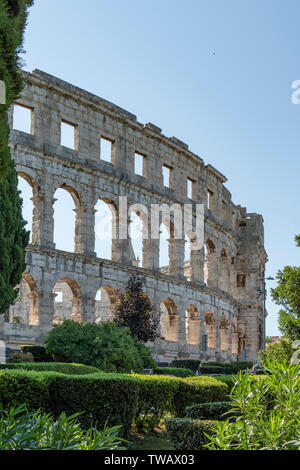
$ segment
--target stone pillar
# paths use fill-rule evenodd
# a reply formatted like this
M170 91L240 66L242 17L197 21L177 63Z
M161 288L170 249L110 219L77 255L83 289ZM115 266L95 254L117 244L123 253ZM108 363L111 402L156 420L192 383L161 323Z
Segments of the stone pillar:
M219 288L219 286L220 268L219 270L220 263L219 259L216 253L209 253L206 255L207 275L207 286L210 287L215 288Z
M189 318L188 321L188 332L187 343L190 344L197 345L201 346L201 320L199 319L194 319L194 320Z
M82 299L80 295L75 296L73 292L72 305L72 309L71 320L80 323L83 321L83 311L82 307L83 307L82 303Z
M230 293L231 289L230 274L230 263L228 259L227 258L225 259L220 261L220 289L228 293Z
M191 256L190 260L191 266L191 282L197 282L203 284L204 284L204 249L200 250L191 250Z
M39 295L35 292L30 292L27 296L27 297L29 301L29 325L39 325Z
M143 267L151 270L157 272L159 271L159 259L160 239L151 239L151 219L148 222L148 230L145 230L143 234L144 235L143 242Z
M47 290L47 286L43 289L39 299L39 325L43 335L47 334L51 330L53 326L54 304L55 294Z
M82 302L82 322L89 323L94 323L95 321L95 312L96 308L95 301L95 295L91 292L86 293L88 294L83 295Z
M179 239L174 239L170 238L169 241L169 258L170 262L169 267L169 274L177 277L184 278L184 252L185 240Z
M56 200L54 199L52 194L47 193L41 194L41 193L32 197L31 199L34 205L33 215L32 230L32 244L40 246L55 249L54 238L54 208L53 206Z
M82 206L73 210L76 214L75 231L75 252L78 253L85 254L89 256L96 256L95 249L95 210L93 206Z

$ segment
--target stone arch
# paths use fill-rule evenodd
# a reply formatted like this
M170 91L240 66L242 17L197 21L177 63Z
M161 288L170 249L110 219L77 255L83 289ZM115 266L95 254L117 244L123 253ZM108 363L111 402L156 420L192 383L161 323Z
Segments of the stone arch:
M131 254L131 260L133 265L139 267L147 267L147 262L149 246L148 240L149 236L149 215L147 210L144 205L140 204L135 204L129 207L129 213L130 225L129 229L130 241L132 251Z
M119 234L118 232L119 228L119 210L116 202L112 199L103 195L100 195L94 209L95 215L95 251L97 257L110 260L121 261Z
M97 292L95 299L95 313L96 323L100 324L99 323L107 321L112 321L113 319L114 309L117 299L119 291L113 287L108 285L102 285Z
M54 313L53 324L61 324L64 320L69 319L80 323L83 319L82 302L82 291L80 286L78 282L74 279L70 277L61 277L56 283L53 289L53 293L55 298L54 305Z
M204 325L205 329L205 333L207 337L207 344L208 348L216 348L217 332L217 326L216 319L214 314L211 310L207 310L205 314L205 320Z
M39 325L39 295L36 281L34 277L28 272L24 272L22 275L22 279L19 288L19 295L15 304L10 307L9 312L9 318L8 318L10 322L16 322L16 318L17 320L24 324L33 325Z
M161 302L160 307L160 316L161 334L162 338L168 341L174 341L172 342L178 341L179 337L179 320L178 309L176 304L174 300L170 298L166 298Z
M80 234L81 224L81 213L82 215L81 199L77 191L73 187L63 182L55 191L53 201L53 218L54 222L53 235L56 249L69 252L80 252L81 248L78 243L78 238ZM73 242L71 242L68 232L70 230L73 234Z
M199 312L197 308L194 304L191 304L187 307L186 312L186 340L188 344L200 345L201 326L201 322Z

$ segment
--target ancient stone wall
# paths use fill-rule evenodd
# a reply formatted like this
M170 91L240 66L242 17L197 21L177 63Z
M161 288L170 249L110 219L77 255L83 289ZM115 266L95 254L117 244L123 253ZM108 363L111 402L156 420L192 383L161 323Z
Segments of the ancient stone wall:
M264 268L267 258L264 248L263 219L259 214L247 214L246 209L233 203L230 193L225 186L226 178L210 165L206 165L200 157L190 151L187 144L174 137L167 138L158 127L150 123L144 125L138 122L135 116L113 104L43 72L37 70L30 74L25 73L26 85L18 103L30 109L31 113L30 133L13 130L13 107L10 112L12 154L19 175L31 185L33 193L33 206L32 241L27 250L27 268L23 277L20 302L13 307L0 328L0 339L13 342L20 339L40 343L53 324L70 317L77 321L97 322L109 319L116 296L115 288L124 288L131 273L143 274L146 280L145 289L153 304L155 315L161 314L162 338L154 344L156 358L163 362L182 357L229 361L247 357L255 361L262 338L262 303L257 297L257 277L264 275ZM159 239L143 239L143 263L140 267L134 257L130 239L116 239L112 241L111 260L98 259L95 254L95 206L99 200L105 201L113 210L117 222L119 214L119 196L127 196L128 205L141 204L150 211L151 204L205 204L205 249L191 251L189 260L185 261L185 240L175 238L169 225L169 266L161 270L159 264ZM73 197L76 217L73 253L57 250L54 243L54 214L55 193L58 188L64 188ZM74 150L61 145L61 123L71 124L74 131ZM101 159L101 138L111 143L110 163ZM139 154L143 159L142 174L135 174L135 154ZM22 318L22 325L11 325L15 316ZM168 173L168 188L163 175L165 167ZM135 212L143 218L138 205ZM22 334L16 333L18 326Z

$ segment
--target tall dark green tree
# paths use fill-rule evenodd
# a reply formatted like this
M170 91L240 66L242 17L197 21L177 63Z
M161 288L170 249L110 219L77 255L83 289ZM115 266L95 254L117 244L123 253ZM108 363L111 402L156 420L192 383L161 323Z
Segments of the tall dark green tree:
M32 0L0 0L0 80L5 83L6 93L6 104L0 104L0 314L5 312L17 297L16 285L20 282L22 274L25 268L25 249L28 243L29 235L25 228L25 222L22 217L22 201L17 186L17 177L14 162L12 161L8 144L9 133L7 110L18 97L22 87L22 77L20 71L21 62L20 55L22 49L23 37L28 11L33 2Z
M291 340L300 340L300 267L291 266L287 266L278 272L276 277L278 284L276 288L271 290L271 295L276 304L283 307L279 312L279 329L285 336ZM300 247L300 237L299 235L295 237L296 244Z
M147 294L143 290L143 288L145 281L143 277L132 275L129 280L127 287L121 292L119 292L117 301L115 307L114 320L118 327L128 327L130 330L133 336L144 343L149 341L152 342L160 336L159 329L159 319L153 313L152 305Z

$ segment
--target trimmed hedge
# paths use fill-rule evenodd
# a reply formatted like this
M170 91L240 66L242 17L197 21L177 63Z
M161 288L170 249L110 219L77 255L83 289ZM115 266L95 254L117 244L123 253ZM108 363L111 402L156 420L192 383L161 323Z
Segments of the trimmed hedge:
M180 381L180 385L174 401L174 406L175 416L181 417L185 417L185 408L200 403L215 402L224 401L228 401L228 386L220 381L212 377L208 377L198 376L200 377L195 377L183 379L176 379Z
M176 360L172 361L172 367L178 368L182 368L189 369L195 372L199 369L200 364L200 360Z
M80 375L93 374L101 372L100 370L94 367L80 364L61 363L57 363L51 362L49 363L43 362L39 363L21 363L1 364L0 369L19 369L37 371L50 371L57 372L70 375Z
M217 420L221 421L225 420L230 416L224 414L232 409L232 404L228 402L213 402L211 403L202 403L192 406L186 408L186 416L191 419L210 420Z
M207 374L236 374L241 370L250 369L248 368L252 367L253 363L248 361L239 361L231 363L223 363L217 362L211 361L213 362L201 363L200 365L199 372L204 375Z
M187 418L170 418L165 420L166 429L169 437L175 450L205 450L204 445L208 443L208 439L205 435L205 433L210 435L213 434L216 421L206 421L194 420Z
M127 436L131 429L137 408L140 385L138 379L119 374L107 374L103 373L84 375L67 375L56 372L40 372L20 370L1 370L0 375L0 405L7 409L11 405L27 404L29 411L39 409L53 414L56 418L64 411L68 416L77 412L82 413L78 418L84 430L94 426L103 428L107 422L108 426L122 425L123 436Z
M45 362L50 363L48 362L53 362L51 355L46 353L46 351L45 347L41 346L31 345L19 345L20 348L23 353L30 353L32 354L34 358L34 362Z
M142 375L134 374L133 376L139 380L140 384L138 405L135 423L139 430L145 430L143 429L153 430L168 413L174 415L174 401L180 385L180 379L168 376L148 375Z
M193 370L189 369L172 367L158 367L153 370L154 374L159 375L167 375L184 378L194 376L195 374Z

